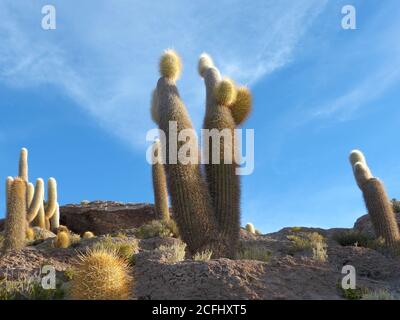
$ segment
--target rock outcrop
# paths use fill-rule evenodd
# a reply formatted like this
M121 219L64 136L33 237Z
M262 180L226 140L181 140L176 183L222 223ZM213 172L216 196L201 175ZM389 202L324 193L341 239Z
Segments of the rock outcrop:
M81 234L86 231L90 231L97 235L100 235L117 232L124 229L136 228L156 218L154 206L150 204L140 203L125 203L109 201L95 201L93 202L83 202L77 205L71 204L60 207L60 223L67 226L71 230L76 233Z

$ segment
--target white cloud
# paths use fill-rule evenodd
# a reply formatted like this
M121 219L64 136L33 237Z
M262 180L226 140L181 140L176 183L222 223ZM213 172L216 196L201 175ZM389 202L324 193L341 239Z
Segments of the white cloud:
M184 75L179 85L183 97L187 103L196 125L200 123L203 111L203 92L202 83L196 72L197 58L201 52L206 51L212 55L224 74L228 74L239 82L251 84L289 62L298 43L314 19L325 6L326 1L314 0L252 1L245 4L241 1L156 1L151 3L126 1L83 1L78 6L65 1L53 1L57 11L57 31L45 31L40 29L40 4L7 0L0 3L0 81L22 87L50 84L62 90L80 106L92 114L100 124L136 148L144 146L145 131L152 127L148 109L150 93L157 80L157 59L164 48L173 47L181 53L184 61Z

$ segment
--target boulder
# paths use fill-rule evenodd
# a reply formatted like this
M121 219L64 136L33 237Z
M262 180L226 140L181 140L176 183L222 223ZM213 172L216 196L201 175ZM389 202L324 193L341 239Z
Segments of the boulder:
M60 207L60 224L66 226L72 231L76 233L81 234L87 231L91 231L96 235L100 235L112 233L125 229L136 228L152 220L156 219L156 216L153 205L142 203L125 203L110 201L99 201L89 202L85 201L80 204L69 204Z

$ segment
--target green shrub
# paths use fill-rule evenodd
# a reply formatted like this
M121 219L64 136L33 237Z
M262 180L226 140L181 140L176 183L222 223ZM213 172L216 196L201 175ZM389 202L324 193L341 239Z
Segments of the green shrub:
M361 300L397 300L390 292L385 289L378 289L380 290L375 290L367 293L362 296Z
M137 252L138 248L138 242L136 241L114 241L112 237L110 236L106 236L98 242L94 244L93 249L96 250L100 250L114 252L121 258L125 260L130 261L131 257Z
M396 200L398 199L393 198L391 201L392 203L393 209L395 213L400 213L400 201Z
M370 236L366 234L359 231L351 230L346 231L338 232L333 235L333 239L337 242L342 246L353 246L370 247L371 243L374 240Z
M316 232L309 233L300 233L300 232L296 235L290 235L286 238L291 241L291 244L287 251L289 254L293 254L297 252L308 251L312 252L313 256L313 259L324 262L327 260L327 246L324 237L320 234Z
M164 259L169 263L177 263L184 260L185 258L185 254L186 244L182 242L180 242L175 244L166 246L163 245L156 249L155 251L160 254L161 254Z
M198 261L209 261L211 259L212 255L212 251L210 250L206 250L204 251L196 253L193 257L193 260Z
M260 246L255 245L251 246L252 245L245 245L247 246L243 246L238 250L237 259L240 260L255 260L264 262L268 262L270 258L271 254L272 253L268 250Z
M0 280L0 300L55 300L64 298L65 293L58 282L56 289L45 289L42 287L40 278L33 277L27 278L16 280L8 280L6 279Z
M156 237L167 237L175 235L177 232L176 224L174 223L172 219L168 221L158 220L154 220L148 223L137 228L135 232L135 236L141 239L146 239Z
M341 288L340 287L343 298L350 300L359 300L363 298L363 296L367 295L368 293L368 289L364 288L349 289L345 289Z

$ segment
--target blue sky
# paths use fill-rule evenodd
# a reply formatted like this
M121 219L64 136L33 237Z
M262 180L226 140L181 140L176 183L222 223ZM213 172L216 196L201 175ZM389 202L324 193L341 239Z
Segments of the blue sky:
M196 126L200 129L204 108L204 86L196 71L198 57L204 50L210 54L223 73L252 88L254 96L254 111L244 128L255 128L255 170L252 175L243 177L242 224L250 221L265 233L287 226L349 227L365 211L360 193L354 182L347 158L350 150L358 148L364 151L374 175L383 179L391 197L400 197L400 151L398 147L400 84L400 5L397 0L326 1L322 0L238 1L163 1L127 1L83 0L75 4L71 1L51 1L57 11L57 30L41 30L41 9L48 1L1 0L0 9L0 179L17 174L19 148L29 148L30 179L56 177L59 187L59 199L62 204L96 199L141 202L153 202L150 169L145 158L147 130L154 127L149 115L149 96L158 79L157 64L160 53L166 48L173 47L182 55L184 72L178 86ZM347 4L354 5L357 11L357 30L341 29L341 7ZM0 217L5 210L4 201L0 201ZM4 184L0 184L0 193L4 195Z

